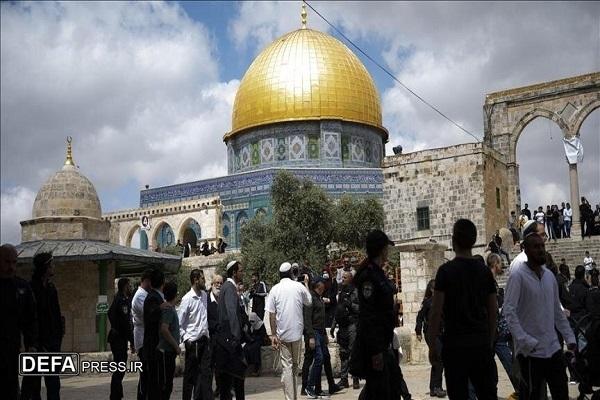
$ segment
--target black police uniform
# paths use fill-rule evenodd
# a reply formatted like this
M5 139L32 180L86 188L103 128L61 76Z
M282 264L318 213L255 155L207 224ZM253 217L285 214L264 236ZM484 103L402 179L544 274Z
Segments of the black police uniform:
M114 362L127 362L127 347L128 341L133 347L133 329L131 315L131 299L127 298L121 293L117 293L114 298L112 303L108 311L108 317L111 325L111 329L108 336L108 342L110 343ZM125 372L118 371L113 373L111 380L110 400L120 400L123 396L123 391L122 382Z
M409 398L409 394L402 392L400 385L404 380L400 369L396 361L392 348L393 333L395 325L394 288L391 282L386 276L382 268L373 262L369 262L366 266L359 269L354 279L359 294L359 317L357 337L351 360L351 373L355 376L366 378L366 383L359 397L362 400L378 400L399 399L402 393L404 398ZM383 357L383 367L381 371L374 370L372 362L372 357L379 354Z
M61 313L57 290L53 282L47 282L46 286L41 279L35 279L30 282L36 302L39 338L38 343L38 350L48 352L60 352L62 340L64 333L63 319ZM21 400L35 399L40 398L41 386L41 376L27 376L22 379L21 396ZM60 380L58 376L44 376L44 379L47 392L47 400L60 399Z
M32 347L37 347L38 332L35 299L30 285L24 280L16 277L4 279L0 279L0 387L8 399L17 399L19 395L18 366L18 356L21 345L21 333L23 336L23 341L26 350Z
M339 346L341 365L341 371L340 375L343 383L347 384L350 353L356 339L358 318L359 314L359 298L357 288L352 284L347 285L343 285L339 293L339 297L335 312L335 317L332 325L331 332L333 332L337 324L339 328L337 335L337 342Z

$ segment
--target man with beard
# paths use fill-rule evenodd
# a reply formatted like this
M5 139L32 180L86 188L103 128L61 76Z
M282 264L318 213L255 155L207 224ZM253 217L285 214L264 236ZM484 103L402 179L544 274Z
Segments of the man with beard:
M215 377L216 388L214 392L214 398L219 397L220 393L219 384L220 379L214 373L215 366L214 351L216 344L216 340L219 324L219 316L218 303L223 282L223 276L216 274L212 276L212 281L210 295L208 300L207 315L209 334L212 352L211 357L211 372Z
M538 400L545 391L544 381L547 382L553 399L568 399L566 364L556 331L556 328L566 341L569 350L575 350L575 339L570 326L561 308L555 276L545 266L546 259L544 241L537 233L530 233L524 237L523 247L527 258L524 265L511 271L506 287L503 311L514 341L522 378L520 382L519 399Z
M221 400L231 400L231 387L235 392L236 400L243 400L245 396L244 389L244 379L247 366L243 351L242 344L246 341L243 329L244 323L243 311L238 294L238 285L243 279L243 265L237 261L231 261L226 265L227 280L222 287L218 304L219 324L215 349L216 368L219 380L220 396Z
M351 271L344 271L342 277L342 284L336 309L333 323L330 331L333 338L336 324L339 328L337 335L337 341L340 349L341 369L340 376L341 378L337 385L343 388L349 388L348 376L348 372L350 353L355 341L359 310L359 305L358 292L352 282L353 277ZM353 389L359 389L359 378L353 377Z

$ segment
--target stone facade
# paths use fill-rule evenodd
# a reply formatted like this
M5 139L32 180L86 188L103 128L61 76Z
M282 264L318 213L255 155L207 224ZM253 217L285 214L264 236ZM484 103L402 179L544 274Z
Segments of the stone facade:
M386 157L384 161L384 193L385 229L392 239L401 242L425 242L431 239L450 247L452 225L458 218L468 218L474 222L478 231L478 246L485 246L487 239L495 230L505 226L508 213L506 196L507 188L506 166L494 151L480 144L465 144ZM419 227L417 209L429 209L428 229L424 226Z
M176 244L178 239L183 243L186 229L193 223L197 224L196 232L201 236L196 238L198 242L206 240L215 244L221 235L221 226L222 206L219 199L214 197L207 197L189 201L176 202L159 206L137 209L126 210L105 214L102 218L111 225L109 241L129 247L134 234L140 229L142 216L148 216L150 227L147 233L149 247L153 249L157 247L157 235L164 223L170 226L174 234L173 240Z
M93 262L84 261L80 262L56 262L55 267L53 281L57 289L62 314L65 319L65 335L62 342L62 351L83 352L92 352L101 350L99 346L98 319L95 308L99 300L100 288L99 265ZM105 276L101 278L108 283L109 288L106 302L111 305L114 294L111 285L115 278L115 267L112 262L107 265ZM21 277L29 281L31 278L33 269L31 265L20 265L16 272Z
M108 237L110 226L109 222L94 218L84 217L44 217L21 222L22 230L22 242L50 239L75 239L98 240L104 240Z
M403 325L401 329L401 341L406 362L425 362L427 358L427 347L424 342L418 342L414 334L416 325L416 318L420 309L427 283L434 278L438 268L445 262L444 253L448 249L444 245L429 243L424 244L407 244L396 246L400 250L401 282L401 292Z
M518 166L516 159L516 149L518 140L522 132L529 123L539 117L544 117L556 123L560 128L565 138L578 136L581 125L591 112L600 107L600 72L589 74L488 94L483 108L484 114L484 140L487 145L497 151L509 168L508 202L510 209L519 212L521 208L521 201L519 189ZM571 186L571 204L579 204L576 163L573 174L570 170ZM579 223L578 207L573 207L574 213L573 223ZM571 232L578 234L579 229L574 227ZM577 188L577 193L572 189Z

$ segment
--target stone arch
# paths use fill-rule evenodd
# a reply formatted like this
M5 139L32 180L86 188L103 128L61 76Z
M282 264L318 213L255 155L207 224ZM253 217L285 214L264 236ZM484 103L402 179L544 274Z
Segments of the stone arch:
M227 213L223 213L222 218L222 230L221 234L227 243L227 239L231 236L231 223L229 215Z
M589 103L585 106L578 112L574 118L574 122L571 131L573 135L579 135L579 131L583 123L591 113L600 107L600 96L599 98Z
M165 221L159 221L156 225L152 233L152 245L155 249L158 245L162 250L164 247L174 245L176 241L175 235L173 230L169 223Z
M137 223L130 226L125 237L125 241L124 245L131 248L131 244L133 237L140 227Z
M562 118L554 112L541 108L537 108L522 116L520 120L515 125L511 133L510 153L509 158L510 162L516 162L516 153L517 143L522 133L529 124L534 120L538 118L545 118L554 122L558 125L562 132L564 137L569 137L569 130L568 126Z
M192 248L196 247L196 246L202 237L202 232L201 227L197 220L191 217L189 217L182 222L179 227L178 232L177 239L180 240L183 245L185 245L189 242L192 246Z
M236 230L236 247L241 247L241 230L248 220L248 217L246 212L245 211L241 211L237 213L236 218L235 228Z

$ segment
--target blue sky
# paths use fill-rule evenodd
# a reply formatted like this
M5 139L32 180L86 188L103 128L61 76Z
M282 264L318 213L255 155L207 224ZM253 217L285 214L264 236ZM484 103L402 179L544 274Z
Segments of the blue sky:
M63 2L1 3L1 12L1 159L1 218L0 241L19 242L19 221L30 218L33 201L40 186L63 164L66 135L73 136L74 156L82 172L96 185L104 212L137 207L140 190L146 183L153 187L225 175L226 153L221 136L231 128L231 108L240 79L258 52L278 37L300 27L300 2L222 2ZM479 135L483 130L482 107L486 93L600 70L600 2L345 2L326 1L310 3L403 82L469 130ZM386 153L398 144L411 151L473 141L406 92L363 56L357 53L373 77L381 95L384 124L391 134ZM568 176L562 162L548 164L548 158L561 158L559 141L547 139L556 127L537 120L528 127L517 149L521 157L521 191L531 204L562 201L568 194ZM600 173L598 168L600 111L595 111L581 130L587 158L580 170L581 186L600 202ZM308 27L333 34L327 25L308 9Z

